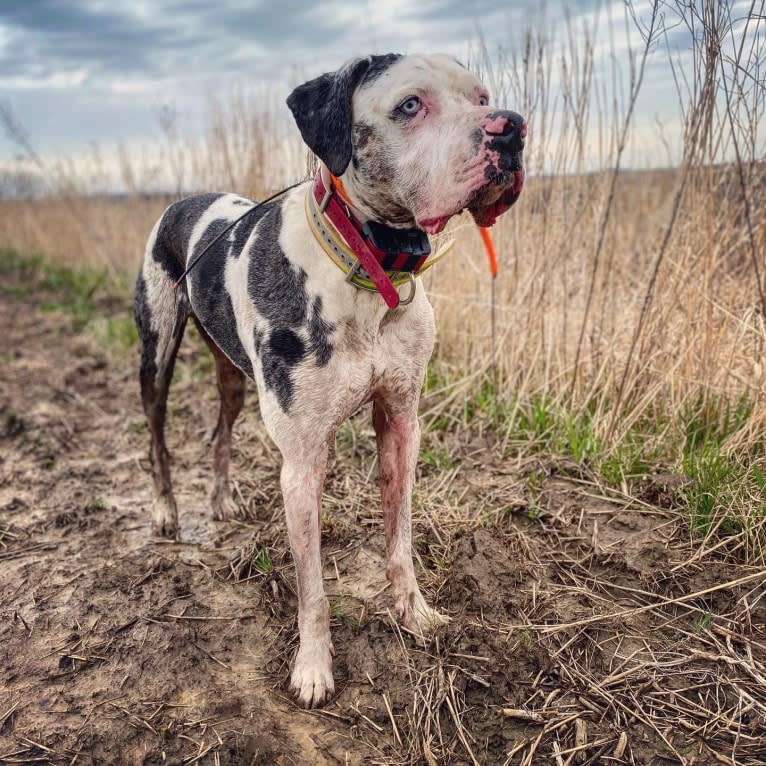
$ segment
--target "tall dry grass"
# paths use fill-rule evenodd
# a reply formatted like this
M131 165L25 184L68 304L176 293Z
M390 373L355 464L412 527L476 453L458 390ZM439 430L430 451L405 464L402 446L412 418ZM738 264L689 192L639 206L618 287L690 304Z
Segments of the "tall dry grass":
M647 432L646 442L660 441L675 429L677 440L689 438L683 430L698 414L714 430L718 419L728 447L757 455L766 422L764 351L764 274L766 171L764 160L763 3L740 12L711 0L693 5L654 2L642 16L626 5L624 25L609 17L584 28L569 22L559 38L542 28L528 30L519 46L492 52L479 43L470 62L488 81L499 103L525 113L529 124L527 186L518 205L492 229L502 269L492 286L477 232L465 215L445 234L459 239L453 255L424 278L438 317L438 356L441 372L433 387L446 389L429 412L434 417L449 410L454 418L482 380L491 377L494 397L504 407L505 442L515 438L517 415L541 403L574 419L586 417L602 458L620 450L630 435ZM26 149L47 183L49 194L37 201L4 201L0 207L0 242L23 252L41 251L63 263L105 267L116 277L133 278L150 227L169 199L201 189L228 189L258 198L305 173L305 152L294 129L286 135L276 98L240 90L211 103L205 141L185 139L172 110L162 114L163 141L152 164L143 164L122 151L119 166L129 198L119 201L87 195L89 180L100 175L98 155L87 170L64 163L51 166ZM669 149L679 160L671 169L625 170L631 143L637 141L635 108L641 98L646 64L660 59L677 87L681 143ZM173 196L143 195L144 179L169 178ZM728 403L746 400L747 415L730 428ZM687 51L676 54L668 41L684 29ZM6 127L24 149L24 133L6 113Z

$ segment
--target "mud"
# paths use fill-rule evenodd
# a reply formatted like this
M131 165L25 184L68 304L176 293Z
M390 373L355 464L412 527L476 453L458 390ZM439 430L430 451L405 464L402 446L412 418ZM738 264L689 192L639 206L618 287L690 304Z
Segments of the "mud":
M294 577L278 495L278 456L259 423L254 391L235 430L234 493L249 515L246 522L214 523L207 503L211 458L207 441L218 414L211 367L199 343L184 345L171 396L169 438L182 531L180 544L151 538L147 442L137 389L137 350L107 347L87 328L76 332L67 313L41 311L35 296L18 296L5 274L0 300L0 763L211 764L294 764L517 763L531 751L529 763L557 763L553 753L575 747L574 720L587 721L586 741L574 763L677 763L663 736L685 753L702 752L698 736L658 732L618 706L610 708L586 680L567 670L558 651L570 641L592 655L588 665L604 677L618 669L626 648L613 640L619 629L605 624L570 630L555 644L536 626L567 623L643 603L635 591L672 595L706 587L706 569L670 571L687 556L674 515L649 506L609 501L552 465L516 466L500 461L487 436L426 434L426 448L449 438L452 463L460 469L425 463L420 469L415 530L419 575L431 600L453 620L422 648L392 620L383 567L383 535L374 486L374 441L366 411L339 438L325 493L323 521L325 584L331 604L337 695L323 711L301 711L285 691L296 643ZM504 709L551 711L556 727L503 714ZM655 630L654 616L644 613L623 621L633 636ZM126 305L112 299L103 312L122 321ZM593 576L603 582L597 602L587 586ZM628 737L622 756L614 756L622 732Z

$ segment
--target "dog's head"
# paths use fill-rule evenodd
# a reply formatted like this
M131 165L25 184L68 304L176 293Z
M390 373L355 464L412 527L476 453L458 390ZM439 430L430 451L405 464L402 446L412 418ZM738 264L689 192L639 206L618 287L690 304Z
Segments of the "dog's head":
M386 55L352 60L336 72L327 73L296 88L286 99L306 143L335 176L343 176L344 186L363 214L394 226L409 227L416 225L431 234L441 231L452 216L467 208L479 225L489 226L518 199L524 181L523 154L526 126L521 115L491 107L488 92L479 79L448 55Z

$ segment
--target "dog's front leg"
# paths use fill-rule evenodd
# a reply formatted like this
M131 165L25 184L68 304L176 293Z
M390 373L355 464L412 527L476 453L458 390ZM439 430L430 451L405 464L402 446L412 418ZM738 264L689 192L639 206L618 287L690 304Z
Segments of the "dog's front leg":
M321 705L335 692L332 671L332 646L329 627L329 606L323 588L320 548L320 521L321 497L326 468L327 452L326 447L315 459L307 462L285 456L281 474L281 484L285 504L288 533L297 576L298 605L298 622L300 643L290 683L302 706L309 707Z
M436 626L445 622L446 618L427 605L416 580L412 555L411 512L411 500L420 441L420 431L417 415L417 401L403 411L388 412L380 402L375 402L373 409L373 423L377 439L379 462L379 475L386 541L386 574L392 585L396 612L405 627L420 636L432 631Z

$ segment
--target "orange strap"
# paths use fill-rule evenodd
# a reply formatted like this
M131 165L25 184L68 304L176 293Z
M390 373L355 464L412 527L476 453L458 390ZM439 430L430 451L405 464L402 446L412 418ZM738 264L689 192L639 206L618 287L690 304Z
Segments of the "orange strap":
M353 203L350 198L344 187L342 180L338 177L332 174L328 169L328 174L332 184L335 189L340 197L349 205L353 207Z
M486 250L489 261L490 270L492 278L496 278L498 271L497 259L494 244L490 233L489 228L479 226L478 228Z

